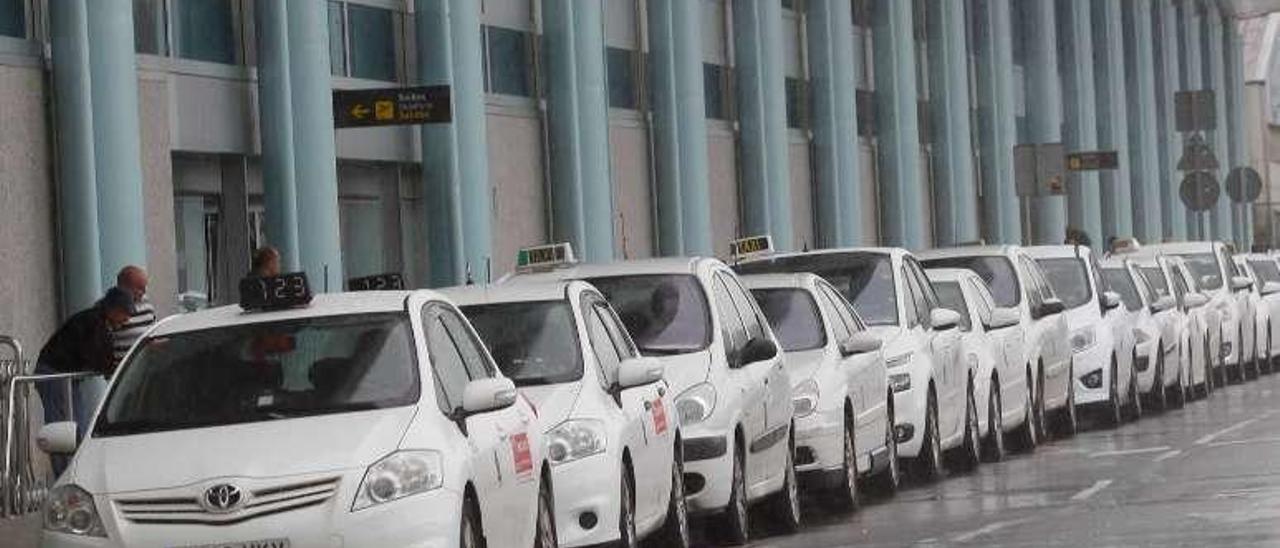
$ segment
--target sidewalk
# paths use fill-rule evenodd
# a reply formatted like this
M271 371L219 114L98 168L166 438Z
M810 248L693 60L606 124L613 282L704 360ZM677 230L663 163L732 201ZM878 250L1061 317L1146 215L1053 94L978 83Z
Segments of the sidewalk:
M40 513L35 513L24 517L11 519L0 519L0 539L4 539L2 543L4 548L34 548L37 544Z

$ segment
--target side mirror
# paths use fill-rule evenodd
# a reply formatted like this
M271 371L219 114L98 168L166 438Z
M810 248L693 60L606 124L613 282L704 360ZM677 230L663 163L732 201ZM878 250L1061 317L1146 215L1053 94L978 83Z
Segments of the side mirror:
M1008 307L994 309L985 325L987 330L996 330L1017 325L1020 321L1020 316L1017 309Z
M1047 299L1043 302L1040 308L1041 314L1039 315L1044 316L1061 313L1065 310L1065 304L1059 299L1055 297Z
M1154 314L1166 311L1174 307L1177 301L1171 296L1166 295L1158 298L1150 305L1150 311Z
M1188 293L1184 298L1184 302L1188 309L1192 309L1201 307L1205 305L1209 302L1208 298L1204 295L1200 293Z
M619 367L617 384L619 388L623 389L647 385L657 382L663 378L663 364L655 358L649 357L638 357L624 360Z
M1109 311L1118 308L1122 301L1120 295L1113 291L1106 291L1101 294L1100 298L1103 309Z
M37 436L37 445L44 453L59 455L66 455L74 453L77 447L77 424L73 421L66 421L47 424L40 429Z
M1265 282L1261 289L1261 295L1270 295L1275 293L1280 292L1280 282Z
M771 339L763 337L757 337L749 341L738 354L738 365L743 366L749 364L767 360L774 358L778 352L778 347Z
M468 415L503 409L511 406L516 402L517 393L515 385L509 378L489 378L471 381L465 387L463 393L463 412Z
M933 329L940 330L945 330L950 329L958 325L961 321L960 313L948 308L934 308L930 315L930 324Z
M847 357L859 354L874 352L880 350L882 346L882 340L866 331L860 331L855 333L840 343L840 349L842 356Z
M1240 291L1253 287L1253 280L1245 276L1235 276L1231 278L1231 287L1233 291Z

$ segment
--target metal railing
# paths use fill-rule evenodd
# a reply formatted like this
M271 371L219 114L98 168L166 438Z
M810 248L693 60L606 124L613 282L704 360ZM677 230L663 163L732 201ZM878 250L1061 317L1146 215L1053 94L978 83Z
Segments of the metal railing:
M76 381L96 375L92 373L67 373L36 375L32 373L32 366L24 357L21 344L11 337L0 336L0 347L8 348L13 358L9 360L0 360L0 419L4 423L0 435L0 447L3 451L0 463L0 519L15 517L38 511L46 498L49 488L56 479L51 473L35 466L39 450L35 447L31 413L35 400L35 385L42 383L62 383L66 394L66 420L73 420L74 415Z

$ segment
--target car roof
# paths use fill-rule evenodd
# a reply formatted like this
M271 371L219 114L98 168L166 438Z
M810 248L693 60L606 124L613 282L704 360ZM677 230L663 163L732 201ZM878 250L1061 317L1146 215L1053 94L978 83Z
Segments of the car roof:
M989 245L960 246L925 250L916 253L917 257L923 261L947 258L979 256L1007 256L1020 247L1018 246L1005 244Z
M666 274L696 274L699 266L707 261L719 261L712 257L687 257L657 258L618 261L609 263L580 263L565 267L543 271L526 273L516 273L499 280L497 284L523 283L544 280L564 280L633 275Z
M1144 251L1161 252L1173 254L1181 253L1213 251L1220 243L1216 241L1198 241L1194 242L1179 242L1161 243L1146 245L1136 253L1141 253Z
M239 325L297 319L372 313L405 312L407 299L414 295L423 295L428 300L450 301L444 295L432 290L411 291L377 291L316 294L308 306L269 311L246 311L238 305L229 305L173 316L158 324L152 332L153 336Z
M930 281L942 281L946 282L955 281L959 281L970 276L977 277L977 274L971 270L962 268L927 268L924 272Z
M747 289L786 288L797 288L812 289L821 277L811 273L767 273L765 274L751 274L739 275L740 280Z
M1024 248L1028 254L1035 258L1065 258L1088 257L1092 250L1087 246L1082 245L1078 246L1074 245L1064 244L1062 245L1051 245L1031 246Z
M821 249L798 252L781 252L764 254L740 259L734 264L743 264L767 262L779 259L786 259L798 257L851 255L865 255L872 254L887 255L891 257L900 257L910 254L906 249L894 247L846 247L840 248Z
M1125 255L1109 255L1099 260L1099 265L1103 268L1122 268L1129 262L1135 262ZM1155 260L1153 257L1152 262L1153 264Z
M1277 258L1273 255L1265 253L1253 252L1239 255L1248 260L1268 260L1275 261Z
M566 291L571 285L580 284L586 286L584 282L568 280L522 280L517 283L458 286L438 290L459 306L498 303L563 300L566 296Z

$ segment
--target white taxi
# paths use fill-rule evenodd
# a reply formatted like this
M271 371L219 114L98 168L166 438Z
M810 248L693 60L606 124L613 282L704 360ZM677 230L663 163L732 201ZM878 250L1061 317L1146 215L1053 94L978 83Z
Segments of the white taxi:
M1259 295L1265 306L1265 321L1259 324L1259 371L1269 373L1274 370L1276 358L1280 356L1280 267L1275 256L1261 253L1253 253L1243 256L1248 271L1254 280L1254 292Z
M979 411L973 436L980 438L984 457L990 461L1001 461L1005 454L1005 435L1032 423L1031 391L1027 389L1021 355L1010 351L1010 347L1001 342L1002 332L1015 328L1020 321L1016 309L997 307L986 285L976 273L966 269L937 268L926 271L942 305L960 312L961 354L964 359Z
M126 357L69 469L51 492L44 511L42 547L311 546L531 546L551 548L557 545L550 471L533 409L496 367L473 329L449 300L432 290L310 295L302 274L250 279L241 284L242 304L171 317L155 326ZM56 423L43 427L38 441L46 451L66 453L76 449L74 423Z
M800 523L800 505L794 465L791 384L773 332L749 293L725 264L714 258L673 258L626 261L608 264L576 264L564 243L525 250L524 255L531 258L549 252L564 258L536 273L518 273L503 279L500 284L547 279L581 279L594 285L614 307L642 355L658 358L664 366L664 378L670 386L683 437L686 499L691 513L713 514L719 523L712 530L730 543L743 544L749 537L749 504L760 500L772 503L772 523L784 530L797 530Z
M1182 357L1192 347L1184 342L1185 317L1177 307L1177 301L1173 295L1159 295L1141 273L1137 264L1121 257L1113 256L1100 262L1100 272L1108 287L1120 296L1123 305L1130 313L1131 326L1134 331L1136 355L1134 363L1139 393L1158 411L1164 411L1172 405L1181 405L1186 373ZM1171 390L1176 397L1172 403L1169 398Z
M637 546L641 538L661 532L663 546L689 546L689 538L683 492L683 475L678 428L658 360L641 356L605 298L587 283L558 281L497 286L470 286L440 290L460 307L490 351L498 367L535 406L546 446L545 455L551 465L558 535L561 546L573 547L609 543L625 547Z
M898 476L897 450L893 432L893 396L889 390L880 339L871 334L848 302L829 284L814 274L765 274L742 276L743 283L752 292L780 342L792 383L796 437L796 466L803 486L830 494L839 507L850 510L858 506L859 481L874 478L881 489L889 492L897 488Z
M1074 401L1077 406L1101 409L1103 418L1111 425L1120 425L1126 413L1135 418L1141 416L1141 405L1134 367L1136 339L1127 310L1122 309L1120 295L1110 290L1102 278L1096 260L1088 247L1071 245L1030 246L1026 250L1037 262L1065 307L1074 364Z
M1194 388L1203 382L1210 372L1210 364L1213 354L1203 307L1207 301L1204 296L1193 291L1188 283L1190 277L1184 277L1181 258L1162 255L1145 255L1125 254L1126 260L1135 267L1156 299L1173 298L1176 304L1176 314L1163 317L1172 323L1177 334L1180 348L1178 374L1164 376L1165 386L1171 406L1180 407L1194 395Z
M765 254L740 261L734 268L743 274L812 272L824 278L851 302L872 333L882 340L890 387L894 393L895 429L899 455L913 460L916 474L928 481L942 476L945 452L969 453L959 461L977 461L977 448L965 444L965 419L977 412L969 406L974 396L969 392L959 353L958 313L940 305L918 262L909 252L898 248L850 248L797 253Z

